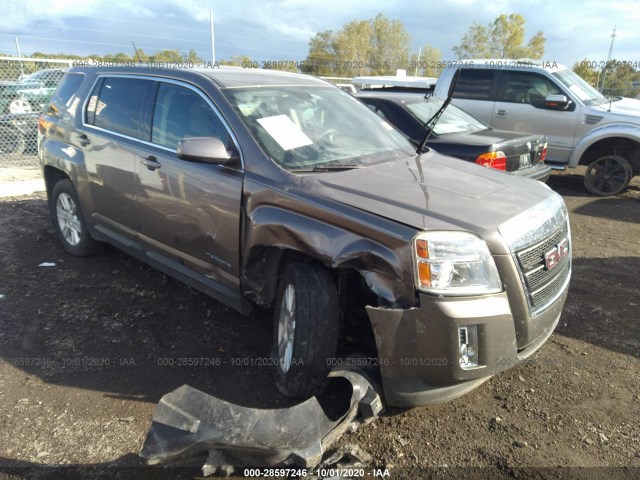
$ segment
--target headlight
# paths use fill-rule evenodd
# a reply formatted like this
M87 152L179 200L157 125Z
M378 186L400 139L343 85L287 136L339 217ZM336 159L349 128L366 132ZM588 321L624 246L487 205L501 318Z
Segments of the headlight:
M502 287L495 263L485 241L475 235L464 232L456 232L440 231L438 232L425 232L418 235L414 240L415 276L417 288L426 292L443 295L472 295L502 292Z

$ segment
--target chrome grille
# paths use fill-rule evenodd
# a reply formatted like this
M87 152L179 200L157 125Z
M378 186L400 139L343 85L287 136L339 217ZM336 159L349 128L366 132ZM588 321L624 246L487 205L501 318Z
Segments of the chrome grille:
M531 293L532 303L535 306L539 306L544 305L553 298L563 285L570 271L570 266L569 262L565 262L564 266L561 269L560 275L558 275L548 284L536 291Z
M549 304L556 296L565 283L570 272L571 266L571 251L553 268L549 270L545 268L545 254L557 246L565 238L569 238L568 227L565 222L561 227L546 239L534 245L516 253L519 268L522 274L525 289L533 312L541 310Z

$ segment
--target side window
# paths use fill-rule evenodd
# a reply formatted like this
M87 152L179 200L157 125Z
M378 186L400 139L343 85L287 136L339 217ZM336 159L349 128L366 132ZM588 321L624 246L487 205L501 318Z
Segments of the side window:
M564 94L552 81L541 75L535 73L525 72L505 72L504 86L502 93L503 101L507 102L522 103L529 104L537 108L545 108L545 98L551 94Z
M224 125L206 101L198 94L189 88L169 83L160 83L154 111L151 142L175 150L183 137L212 137L219 138L229 148L233 148L229 134Z
M142 121L150 94L154 85L154 81L132 78L115 77L111 79L107 77L97 84L90 97L87 107L87 122L101 128L139 139L148 140L148 135Z
M479 100L492 100L492 90L494 78L494 71L487 69L463 69L458 80L455 90L452 98Z
M84 77L82 74L66 74L63 78L50 101L47 113L52 116L61 117L70 105L71 100L74 96Z

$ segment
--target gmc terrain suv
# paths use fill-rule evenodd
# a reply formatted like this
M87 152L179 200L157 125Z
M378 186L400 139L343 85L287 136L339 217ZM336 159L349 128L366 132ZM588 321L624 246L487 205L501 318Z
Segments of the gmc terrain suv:
M420 154L402 134L351 95L319 79L297 74L232 68L192 70L122 67L74 69L66 75L39 123L39 155L46 184L52 222L63 247L73 255L88 255L105 241L246 314L255 305L274 309L273 370L277 386L286 396L305 397L323 390L329 370L363 353L370 366L378 367L387 404L409 406L429 404L456 398L533 353L549 338L558 322L566 297L571 271L571 240L567 211L561 197L542 184L427 151Z

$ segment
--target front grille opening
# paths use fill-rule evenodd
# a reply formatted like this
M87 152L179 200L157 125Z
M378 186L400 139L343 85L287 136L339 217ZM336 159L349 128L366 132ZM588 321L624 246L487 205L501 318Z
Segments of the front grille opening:
M522 250L516 253L517 264L521 274L524 288L528 298L530 310L532 314L538 313L555 300L565 284L571 269L571 255L566 255L555 267L547 269L545 265L545 254L553 250L570 234L566 223L546 239L537 244Z

